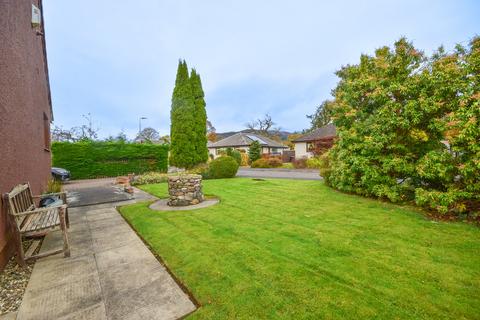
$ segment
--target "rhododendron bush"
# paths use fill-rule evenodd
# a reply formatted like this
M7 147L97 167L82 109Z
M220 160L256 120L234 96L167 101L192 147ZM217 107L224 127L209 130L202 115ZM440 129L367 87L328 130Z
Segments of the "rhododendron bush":
M396 42L393 48L384 47L377 50L373 56L362 55L359 64L343 66L337 73L340 80L333 92L332 116L338 132L338 139L335 145L323 158L326 165L322 166L322 172L328 185L343 191L389 199L393 202L412 201L441 213L480 215L480 37L475 37L467 47L457 46L453 52L447 53L441 48L429 58L404 38Z

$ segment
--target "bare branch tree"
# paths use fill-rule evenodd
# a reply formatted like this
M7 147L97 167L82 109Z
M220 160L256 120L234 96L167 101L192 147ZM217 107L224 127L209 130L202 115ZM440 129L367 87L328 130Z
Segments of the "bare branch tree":
M212 121L207 120L206 125L207 123L207 134L209 133L213 133L211 132L215 133L216 131L216 129L211 122Z
M51 141L68 142L74 142L82 140L96 140L98 137L99 127L94 127L93 123L93 119L90 113L86 115L82 115L83 118L87 120L87 124L84 124L80 126L74 127L70 129L64 129L60 126L55 126L51 133Z
M247 123L245 125L248 129L256 133L269 137L277 137L281 128L279 127L273 127L277 124L272 120L272 118L267 112L263 118L257 119Z
M75 133L76 132L72 129L63 129L63 127L59 126L54 126L54 127L51 131L51 140L54 142L74 142L78 140L78 138Z
M159 133L154 129L150 127L149 127L142 129L142 130L137 136L135 139L137 142L153 142L159 140Z
M89 113L86 115L82 115L82 116L86 121L87 119L87 124L85 124L79 127L75 127L71 129L78 133L76 134L79 136L79 140L96 140L98 137L98 133L100 129L99 127L94 128L93 123L93 119L92 115Z

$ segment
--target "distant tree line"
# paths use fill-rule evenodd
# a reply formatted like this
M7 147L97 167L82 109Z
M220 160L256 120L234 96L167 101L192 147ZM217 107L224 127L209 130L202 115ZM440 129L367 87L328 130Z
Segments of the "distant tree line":
M149 127L144 128L141 132L137 134L133 140L128 139L127 135L122 130L115 136L110 135L104 139L98 139L98 133L100 128L87 125L86 124L68 129L55 125L51 131L51 138L52 142L70 142L93 141L120 142L145 143L168 144L170 140L169 136L160 136L156 129Z

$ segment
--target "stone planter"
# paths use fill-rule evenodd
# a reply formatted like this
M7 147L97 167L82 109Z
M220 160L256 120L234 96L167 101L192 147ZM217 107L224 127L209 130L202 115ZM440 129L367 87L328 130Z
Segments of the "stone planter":
M202 191L202 184L201 186L202 178L200 175L180 175L178 176L172 176L168 177L169 200L167 204L170 206L185 206L198 204L204 200L204 197Z

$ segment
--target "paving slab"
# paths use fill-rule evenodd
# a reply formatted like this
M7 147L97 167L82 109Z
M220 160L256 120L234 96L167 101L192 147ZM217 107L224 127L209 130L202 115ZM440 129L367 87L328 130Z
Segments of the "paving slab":
M41 289L41 284L36 285L32 291L28 286L17 316L17 320L32 319L39 320L56 319L68 316L81 310L89 310L93 305L101 303L103 299L100 285L98 275L92 275L87 277L83 277L77 281L66 283L53 287Z
M170 206L168 205L169 199L161 199L153 203L149 206L150 209L158 211L184 211L195 210L209 207L217 204L221 201L217 198L211 198L203 201L197 204L185 206Z
M17 312L11 312L4 314L0 315L0 320L16 320Z
M194 311L196 307L189 297L178 285L165 268L154 256L138 236L118 213L113 204L92 205L69 209L70 220L69 237L71 248L71 257L65 258L60 254L41 259L36 263L23 300L17 315L17 320L42 319L78 320L103 319L178 319ZM47 234L43 242L41 252L62 246L62 234L58 231Z
M30 282L31 280L30 290L34 292L36 291L40 291L61 285L75 282L96 275L95 259L93 255L84 255L68 259L62 259L62 261L58 261L58 259L54 259L39 261L31 277Z

